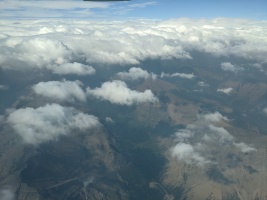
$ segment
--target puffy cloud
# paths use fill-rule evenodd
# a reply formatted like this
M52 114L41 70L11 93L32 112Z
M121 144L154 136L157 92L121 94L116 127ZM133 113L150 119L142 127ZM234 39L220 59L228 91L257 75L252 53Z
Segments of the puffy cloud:
M105 118L106 122L110 123L114 123L114 120L112 118L108 117Z
M235 138L223 127L216 123L222 120L229 121L226 117L221 115L219 112L215 112L198 116L198 120L191 124L188 124L185 129L178 130L175 134L174 139L174 144L171 148L171 155L180 161L183 161L188 164L196 165L202 167L206 165L212 164L216 164L212 159L216 159L218 163L220 162L219 158L213 156L226 154L232 151L235 151L236 147L240 149L241 152L245 152L247 153L256 150L245 143L235 143Z
M96 70L93 67L79 63L75 62L73 63L65 63L61 65L55 65L50 67L50 69L54 72L52 73L61 74L68 74L85 75L89 75L94 74Z
M175 133L176 139L176 141L181 142L188 142L188 140L194 136L194 132L193 132L189 129L182 129L180 130Z
M8 90L9 87L5 85L1 85L0 83L0 91L3 90Z
M196 76L193 74L179 73L168 74L163 72L162 72L160 77L162 78L165 77L177 77L189 79L192 79Z
M255 148L251 147L245 143L241 142L242 143L235 143L233 144L241 150L241 152L246 153L248 153L252 151L257 151Z
M80 62L86 64L91 63L118 64L137 64L147 59L192 59L190 52L195 51L202 52L216 56L236 56L251 60L255 63L259 63L264 66L267 61L266 56L267 52L266 48L267 42L265 35L266 23L258 21L218 19L208 20L200 20L178 19L177 20L161 21L144 20L132 21L95 22L91 21L64 21L58 22L54 20L52 24L49 20L37 21L20 21L20 24L16 24L11 21L1 21L0 62L1 68L17 70L22 69L47 69L52 70L54 66L59 66L55 73L77 72L79 74L90 71L88 67L79 67L74 70L73 66L62 69L64 64L71 63L75 65ZM227 70L237 71L242 69L240 67L229 63L225 63L221 65Z
M199 154L199 153L195 151L192 145L185 143L179 143L175 145L175 146L172 150L172 156L177 158L178 160L182 160L186 162L188 164L195 164L200 166L204 166L204 165L209 163L211 162L205 159L205 158L200 155Z
M52 65L59 65L64 63L71 59L72 53L63 43L57 40L50 39L39 37L27 39L26 38L20 41L16 41L16 43L12 43L12 47L10 44L2 45L2 52L0 49L0 62L1 66L5 69L16 70L20 70L36 68L42 69L43 68L48 68Z
M120 72L116 74L122 79L127 80L131 80L146 79L150 78L155 79L157 78L157 75L153 73L148 73L147 71L140 68L134 67L133 67L129 69L129 72Z
M115 81L111 81L103 83L100 88L97 88L93 89L87 88L87 94L96 98L103 100L107 100L111 102L111 103L125 105L131 105L135 103L150 102L157 102L158 100L151 91L152 90L146 90L143 92L132 90L128 88L125 82L116 80Z
M3 200L14 200L15 198L15 194L11 187L7 186L6 186L0 189L0 199Z
M245 69L236 65L234 65L229 62L226 62L221 64L221 68L225 71L229 71L237 73L237 72L242 71Z
M66 135L70 133L74 129L78 129L84 131L92 127L100 125L98 119L94 116L83 113L78 111L73 108L69 107L64 107L57 104L49 104L35 109L30 107L24 108L19 109L11 112L7 118L7 122L11 125L17 134L20 135L25 143L37 145L41 143L46 141L55 140L61 135Z
M76 100L82 101L86 101L86 97L85 93L82 88L81 89L82 83L79 81L68 81L64 80L61 82L57 81L41 82L40 82L32 87L36 94L62 101L66 101L73 102Z
M233 90L233 88L229 87L230 88L218 89L217 88L217 92L221 92L226 94L230 94Z
M203 115L200 117L207 121L212 122L220 122L222 120L228 121L228 118L222 115L218 112L214 112L216 113L211 113Z
M227 130L222 127L219 127L212 125L207 126L209 127L213 134L217 134L219 136L215 137L218 138L219 143L221 144L225 144L230 142L234 140L234 138Z

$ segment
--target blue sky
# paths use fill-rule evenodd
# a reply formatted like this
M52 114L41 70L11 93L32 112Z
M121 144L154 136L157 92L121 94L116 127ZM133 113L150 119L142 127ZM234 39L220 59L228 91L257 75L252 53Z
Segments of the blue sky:
M97 18L116 18L114 19L137 18L164 19L177 18L216 18L220 17L227 18L241 18L261 20L267 20L267 0L188 0L184 1L178 0L157 0L153 1L136 0L132 0L128 2L85 2L78 0L69 0L63 1L57 0L53 1L33 0L32 1L26 0L22 1L8 0L0 0L0 18L79 18L88 19Z

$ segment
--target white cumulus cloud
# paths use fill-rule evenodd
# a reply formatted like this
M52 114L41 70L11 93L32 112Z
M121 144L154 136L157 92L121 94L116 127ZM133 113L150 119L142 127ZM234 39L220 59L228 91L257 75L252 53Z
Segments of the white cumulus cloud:
M81 89L82 83L79 81L68 81L64 80L60 82L58 81L40 82L32 87L35 93L43 96L62 101L66 101L73 102L76 100L81 101L86 101L86 95L82 88Z
M128 64L137 64L148 59L157 59L161 60L172 59L192 59L190 52L201 52L215 56L233 56L250 60L254 63L260 63L263 67L266 62L267 64L266 51L267 40L265 36L266 22L259 21L224 19L202 20L178 19L177 20L159 21L140 20L132 21L103 21L99 22L95 21L53 21L52 24L50 20L34 21L26 21L21 20L19 24L11 20L1 20L0 49L0 67L3 69L22 70L29 69L43 69L54 70L53 66L56 66L54 73L64 74L69 73L76 73L79 75L86 73L90 74L91 70L90 65L95 63L123 65ZM226 70L235 72L243 70L242 67L226 62L219 66ZM192 75L188 76L179 74L174 75L186 78L192 78ZM84 64L75 64L80 62ZM72 66L68 66L71 62Z
M157 78L157 75L153 73L148 73L147 71L140 68L134 67L133 67L129 69L129 72L120 72L116 74L122 79L127 80L131 80L146 79L150 78L155 79Z
M241 152L246 153L248 153L252 151L257 151L255 148L251 147L247 144L242 142L238 143L235 143L233 144L241 150Z
M64 107L60 105L56 104L47 104L47 105L34 109L36 108L29 108L31 107L23 108L11 112L7 118L7 122L11 125L17 134L20 135L25 143L37 145L41 143L46 141L55 140L61 135L65 135L70 134L72 130L77 129L84 131L87 129L100 125L98 119L94 116L83 113L78 111L73 108L69 107Z
M171 152L171 155L180 161L183 161L188 164L195 165L202 167L211 164L215 164L222 161L224 160L218 160L219 158L212 156L226 154L237 148L242 152L248 153L257 150L244 143L245 142L236 143L233 135L227 130L223 127L218 124L213 124L222 121L220 120L229 121L227 118L218 112L214 112L216 113L211 113L199 115L197 120L193 123L187 125L185 129L181 129L176 132L174 136L174 145L170 148ZM218 161L214 162L212 158Z
M216 112L213 113L205 114L200 117L205 119L204 120L211 122L220 122L222 120L228 121L228 118L222 115L220 114L222 113Z
M69 74L84 75L91 75L95 73L96 71L93 67L79 63L75 62L73 63L65 63L61 65L55 65L50 67L50 69L54 72L52 73L61 74Z
M196 151L195 150L193 146L189 144L185 143L179 143L175 145L175 146L172 150L172 156L177 158L178 160L182 160L186 162L188 164L195 164L201 166L201 167L211 162L207 160L203 157Z
M242 71L245 69L239 66L235 65L233 65L233 64L229 62L224 62L226 63L221 63L221 68L225 71L229 71L237 73L237 72Z
M191 79L195 78L195 75L193 74L180 73L176 73L170 74L162 72L160 77L162 78L165 77L178 77L187 79Z
M229 87L230 88L225 88L217 89L217 92L221 92L226 94L230 94L233 90L233 88Z
M16 70L22 70L36 68L38 69L49 68L53 65L59 65L65 63L72 58L72 52L61 42L57 40L39 37L33 37L29 39L27 38L19 40L11 46L8 44L2 45L2 52L0 49L0 62L1 66L5 69Z
M125 105L131 105L135 103L150 102L157 102L158 100L151 91L152 90L145 90L144 92L140 92L135 90L132 90L128 88L125 82L116 80L115 81L111 81L103 83L100 88L90 89L92 88L87 88L87 94L96 98L103 100L107 100L111 102L111 103Z

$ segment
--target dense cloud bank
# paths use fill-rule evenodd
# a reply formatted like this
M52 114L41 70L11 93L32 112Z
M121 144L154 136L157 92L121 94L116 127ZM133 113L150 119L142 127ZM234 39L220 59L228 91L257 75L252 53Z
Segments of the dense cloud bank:
M12 21L1 21L0 46L0 67L3 69L15 70L36 69L46 69L58 74L66 74L89 75L95 73L95 69L91 66L96 63L121 65L126 64L137 64L147 59L192 59L191 51L198 51L207 53L216 56L235 56L248 59L255 63L255 66L260 66L267 63L266 53L267 39L266 35L267 23L263 21L255 21L227 19L199 20L178 19L167 21L130 21L126 22L122 21L110 22L76 21L52 21L21 21L17 24ZM243 70L243 68L233 63L225 62L220 66L223 70L235 72ZM125 78L133 77L133 74L120 74ZM142 74L143 77L148 75Z

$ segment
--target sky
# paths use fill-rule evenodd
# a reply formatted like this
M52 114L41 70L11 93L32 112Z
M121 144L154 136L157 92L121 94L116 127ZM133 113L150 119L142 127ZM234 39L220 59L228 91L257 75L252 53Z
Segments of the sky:
M70 18L93 19L111 18L116 19L141 18L156 19L185 18L241 18L257 20L267 20L267 14L266 10L267 6L267 1L263 0L231 0L218 0L214 1L208 0L190 0L186 1L176 0L156 0L152 1L136 0L132 0L128 2L84 2L80 0L65 0L67 1L59 0L53 1L33 0L29 1L29 0L20 1L16 0L0 0L0 18L10 19L31 18Z

